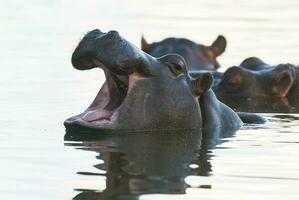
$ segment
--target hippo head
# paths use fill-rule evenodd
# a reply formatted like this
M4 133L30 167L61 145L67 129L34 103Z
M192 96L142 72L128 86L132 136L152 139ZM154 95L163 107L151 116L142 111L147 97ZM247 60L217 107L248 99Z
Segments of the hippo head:
M242 66L240 67L235 66L230 68L224 73L221 81L218 85L214 90L217 96L232 95L247 97L272 97L279 98L286 97L291 89L295 81L296 74L295 73L294 66L290 64L281 64L274 67L269 67L267 66L261 67L261 70L251 70ZM253 68L258 69L256 66Z
M218 38L213 42L211 46L207 46L196 43L187 39L179 38L168 38L163 40L159 42L155 42L151 44L147 43L143 36L141 40L141 44L142 50L146 52L155 57L159 57L166 54L171 53L175 53L183 56L186 61L189 70L217 70L220 66L216 59L220 55L225 51L226 45L226 39L222 36L218 36Z
M86 70L94 68L102 68L105 74L106 80L96 97L89 107L81 114L71 117L64 122L66 128L76 128L99 129L103 131L128 130L127 131L169 129L196 129L202 127L202 121L200 108L198 100L200 95L211 88L213 80L209 73L203 75L195 79L190 77L187 72L184 59L180 55L170 54L159 58L155 58L143 52L123 38L115 31L104 33L96 29L86 34L75 50L72 56L72 63L75 68L81 70Z

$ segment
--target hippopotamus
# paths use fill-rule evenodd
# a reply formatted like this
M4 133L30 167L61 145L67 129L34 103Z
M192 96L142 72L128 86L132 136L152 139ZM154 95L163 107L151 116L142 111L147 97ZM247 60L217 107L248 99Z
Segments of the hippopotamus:
M273 66L265 63L258 58L254 57L246 58L239 66L235 66L228 68L223 75L222 79L215 91L217 95L230 95L252 97L266 97L277 98L286 97L290 95L297 95L294 89L298 80L296 79L298 71L298 68L291 64L281 64Z
M141 47L143 51L155 57L159 57L169 53L175 53L183 56L187 64L189 71L196 70L194 71L201 70L208 70L213 71L217 70L220 66L216 58L222 54L225 51L227 43L225 37L220 34L215 41L209 46L201 45L203 44L198 44L188 39L182 38L178 38L170 37L158 42L156 42L149 44L143 36L141 40Z
M291 102L298 94L299 89L298 84L299 70L295 65L289 64L270 65L256 57L249 57L242 61L240 65L231 67L225 71L218 85L214 86L213 89L219 99L239 111L248 111L271 112L294 112L294 106Z
M79 70L86 70L94 68L102 68L105 74L106 80L91 105L81 114L68 118L64 123L66 128L87 129L100 130L104 132L123 131L158 130L181 129L193 129L206 128L218 126L241 126L242 122L238 115L227 106L218 101L211 88L213 83L213 79L210 73L205 73L196 78L191 78L188 73L186 64L182 56L175 54L170 54L156 58L144 52L126 40L116 31L111 31L104 33L97 29L86 34L79 43L72 55L72 65ZM246 117L251 114L240 114L242 118Z

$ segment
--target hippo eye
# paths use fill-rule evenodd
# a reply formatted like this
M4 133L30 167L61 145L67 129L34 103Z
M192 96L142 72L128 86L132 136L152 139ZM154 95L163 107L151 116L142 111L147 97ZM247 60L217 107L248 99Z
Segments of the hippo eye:
M170 63L168 66L170 70L174 75L178 76L179 74L183 74L185 70L184 69L182 66L176 63Z
M166 66L175 76L177 76L181 74L186 74L187 70L186 64L184 58L179 55L175 54L168 54L159 58L157 59Z

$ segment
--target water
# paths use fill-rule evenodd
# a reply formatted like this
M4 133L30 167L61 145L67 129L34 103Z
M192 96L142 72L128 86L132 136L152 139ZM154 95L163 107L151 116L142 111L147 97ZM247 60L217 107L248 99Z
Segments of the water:
M206 143L207 134L199 133L168 133L169 137L159 133L122 136L88 138L84 137L65 137L65 131L62 123L64 119L85 109L94 97L103 81L103 74L99 69L83 72L74 70L70 63L70 56L79 39L83 37L83 33L96 27L106 31L112 29L118 30L129 40L138 45L142 32L150 43L168 36L182 36L207 44L211 43L218 34L224 34L228 40L228 49L219 62L224 66L222 72L227 67L238 64L246 57L256 55L272 64L287 62L298 64L299 2L294 0L282 1L277 0L257 1L224 0L220 2L207 0L193 1L116 1L72 1L68 0L54 1L12 1L1 1L0 11L1 34L0 63L1 114L0 153L1 157L0 174L0 199L60 199L83 198L86 194L90 199L109 194L122 194L123 198L158 199L246 199L298 199L299 177L299 123L297 114L264 114L271 121L263 126L246 126L236 132L229 132L222 138L225 131L219 133L211 131ZM113 161L120 162L111 168L105 166L105 162ZM128 188L117 188L117 180ZM129 139L135 140L139 142L130 143ZM130 187L131 195L127 195Z

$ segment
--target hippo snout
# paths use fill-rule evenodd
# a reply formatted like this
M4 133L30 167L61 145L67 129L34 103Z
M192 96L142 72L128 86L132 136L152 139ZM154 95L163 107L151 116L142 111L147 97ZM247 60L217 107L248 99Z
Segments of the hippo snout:
M72 64L75 69L82 70L86 70L94 68L95 66L94 67L93 57L90 52L89 54L88 52L82 55L75 55L74 53L71 59Z
M94 29L86 34L83 39L82 39L72 55L71 61L73 66L77 69L80 70L86 70L91 69L96 67L95 62L94 64L95 50L95 39L106 34L101 31L98 29Z
M85 35L90 37L94 36L98 36L100 34L104 34L102 31L98 29L93 29L95 30L90 31Z
M102 44L102 45L110 43L111 46L113 42L113 45L116 45L117 43L121 44L123 43L123 39L122 38L117 31L112 30L107 33L103 33L99 35L96 37L96 41L98 44Z
M114 37L120 37L119 33L117 32L119 31L112 30L108 32L107 35Z
M79 70L88 70L93 68L97 68L108 69L112 71L117 74L121 74L125 75L130 74L136 71L136 68L140 67L141 60L143 53L139 51L137 47L131 44L119 35L118 31L112 30L106 33L101 32L99 29L94 29L86 34L82 40L79 43L72 56L72 63L74 67ZM146 68L146 64L141 67Z

